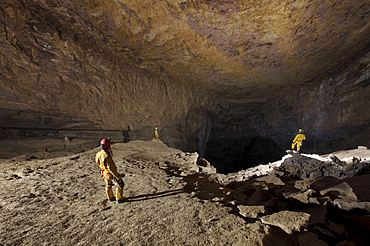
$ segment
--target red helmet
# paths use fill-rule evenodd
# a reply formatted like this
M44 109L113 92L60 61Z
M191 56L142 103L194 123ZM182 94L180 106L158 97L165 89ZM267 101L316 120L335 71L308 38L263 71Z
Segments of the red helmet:
M110 144L111 144L110 138L105 138L101 140L100 144L101 148L105 149L109 149L110 148Z

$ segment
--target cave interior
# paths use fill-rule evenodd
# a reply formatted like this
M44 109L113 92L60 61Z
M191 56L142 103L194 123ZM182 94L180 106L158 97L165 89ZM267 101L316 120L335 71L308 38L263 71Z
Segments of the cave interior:
M172 1L141 0L133 1L50 0L46 1L5 0L0 2L0 123L0 135L1 139L33 137L62 137L67 133L76 137L100 137L109 135L117 142L127 140L152 140L154 127L158 127L160 138L166 145L186 151L196 151L224 173L233 172L253 166L278 160L285 154L298 130L303 129L307 137L302 146L302 152L319 154L370 145L370 4L368 0L348 1L276 0L255 2L251 1L186 0Z

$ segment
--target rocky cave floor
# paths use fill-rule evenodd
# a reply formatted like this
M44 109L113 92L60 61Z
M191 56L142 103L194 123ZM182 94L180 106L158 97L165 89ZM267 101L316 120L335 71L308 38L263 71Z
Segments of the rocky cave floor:
M205 160L198 161L197 153L186 153L168 147L160 141L137 141L113 144L112 149L119 172L124 173L126 204L106 203L103 181L100 177L99 169L94 162L95 153L99 150L94 142L78 139L67 142L59 139L1 140L0 167L1 196L0 209L0 245L283 245L370 245L370 180L369 167L370 151L366 149L344 151L318 158L292 153L284 157L281 161L226 175L216 173L213 167Z

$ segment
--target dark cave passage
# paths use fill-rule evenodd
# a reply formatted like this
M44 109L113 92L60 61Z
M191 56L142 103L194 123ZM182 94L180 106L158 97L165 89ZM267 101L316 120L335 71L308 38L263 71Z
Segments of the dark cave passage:
M285 155L285 150L281 149L274 141L268 138L264 138L257 136L244 136L239 133L228 133L212 132L206 146L205 157L213 166L217 168L217 172L225 174L240 171L261 164L266 164L281 159L281 157Z

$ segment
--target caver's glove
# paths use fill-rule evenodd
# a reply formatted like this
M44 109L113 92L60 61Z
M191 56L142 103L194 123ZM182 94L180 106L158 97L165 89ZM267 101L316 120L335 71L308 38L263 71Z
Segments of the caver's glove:
M121 178L125 177L125 174L122 174L118 173L118 177L114 176L113 176L112 180L118 182L118 179Z

